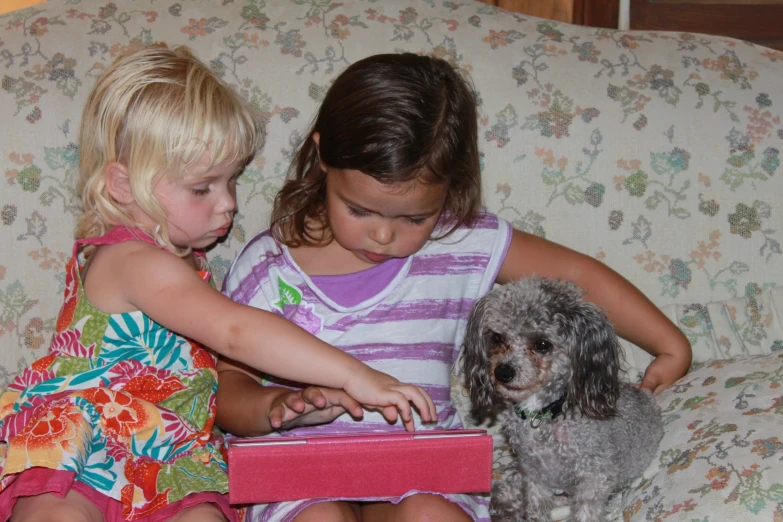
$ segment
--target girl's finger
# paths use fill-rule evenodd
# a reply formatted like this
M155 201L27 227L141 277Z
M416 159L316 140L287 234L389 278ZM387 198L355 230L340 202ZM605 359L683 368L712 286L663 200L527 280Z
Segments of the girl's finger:
M387 421L392 424L396 423L398 416L397 408L393 406L387 406L380 409L380 412Z
M271 426L276 429L282 427L282 407L276 406L270 410L268 417Z
M413 419L408 420L410 421L403 421L404 426L407 432L414 432L415 430L415 424Z
M418 389L422 394L426 400L429 407L429 411L430 415L428 419L429 422L433 422L437 421L437 409L431 396L421 387L417 386Z
M640 385L641 388L646 389L652 392L661 384L656 377L645 376L642 381Z
M362 418L364 411L360 403L348 395L343 393L338 397L338 403L341 407L355 418Z
M411 398L406 396L406 394L400 391L394 391L392 396L390 402L395 405L400 414L404 424L410 422L412 418L411 406L410 403Z
M320 410L327 406L328 401L320 389L316 387L311 387L304 390L302 394L303 399Z
M285 405L290 409L298 413L302 413L306 407L305 401L297 394L291 394L284 399Z
M400 388L400 392L406 397L406 399L414 404L425 420L429 421L437 417L434 411L434 404L428 394L422 389L416 386L408 385L404 385ZM403 420L408 421L412 417L403 415Z

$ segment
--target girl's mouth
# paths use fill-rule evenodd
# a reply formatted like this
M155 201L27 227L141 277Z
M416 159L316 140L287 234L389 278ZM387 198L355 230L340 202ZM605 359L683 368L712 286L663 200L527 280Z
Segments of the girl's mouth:
M387 260L392 256L377 254L366 251L362 251L363 256L373 263L379 263Z

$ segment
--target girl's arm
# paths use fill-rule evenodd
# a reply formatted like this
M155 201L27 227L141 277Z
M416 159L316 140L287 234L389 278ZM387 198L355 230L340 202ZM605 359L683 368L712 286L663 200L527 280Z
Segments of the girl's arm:
M557 244L527 233L514 230L507 256L498 275L497 282L501 284L532 275L551 277L569 280L586 290L585 297L603 309L612 323L618 335L640 347L656 358L648 367L641 386L655 392L672 384L686 373L691 364L691 347L686 337L659 309L632 284L612 269L591 257L579 253Z
M217 412L216 423L221 429L238 436L261 436L280 428L289 429L297 426L328 423L347 411L355 418L360 418L364 415L361 406L341 390L326 388L310 387L303 390L292 390L272 386L266 387L262 385L260 376L243 365L220 358L218 362L219 385L217 395Z
M202 280L185 260L146 243L138 242L124 256L117 256L115 272L127 302L167 328L191 338L231 359L282 378L342 389L361 403L377 407L396 406L407 428L412 430L413 424L409 400L417 407L425 420L436 419L435 406L428 394L419 387L400 383L392 377L374 370L347 354L321 341L287 320L272 313L235 303Z

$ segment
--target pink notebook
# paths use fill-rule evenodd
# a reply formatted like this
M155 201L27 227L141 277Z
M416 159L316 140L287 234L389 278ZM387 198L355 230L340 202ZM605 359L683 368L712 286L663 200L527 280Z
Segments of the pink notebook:
M452 430L339 435L325 435L306 437L269 437L232 439L228 443L229 497L232 504L278 502L314 498L363 498L401 495L413 489L424 492L457 493L487 492L491 490L492 471L492 437L483 430Z

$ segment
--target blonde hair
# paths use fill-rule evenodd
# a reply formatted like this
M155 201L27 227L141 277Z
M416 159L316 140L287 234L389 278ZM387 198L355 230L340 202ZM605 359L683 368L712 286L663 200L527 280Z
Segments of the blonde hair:
M138 206L158 224L155 230L145 230L162 246L179 255L186 255L191 251L171 244L164 209L154 196L153 188L163 174L177 181L207 152L210 158L209 168L222 163L250 159L262 144L263 134L255 115L236 93L213 73L185 47L156 46L145 48L120 57L105 70L90 93L83 112L80 134L80 178L78 188L82 195L83 213L74 232L77 239L99 236L116 226L140 227L138 223L107 193L104 168L114 161L127 167L132 194Z

